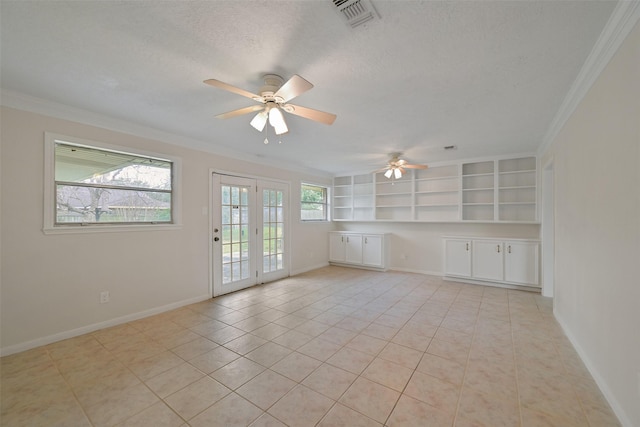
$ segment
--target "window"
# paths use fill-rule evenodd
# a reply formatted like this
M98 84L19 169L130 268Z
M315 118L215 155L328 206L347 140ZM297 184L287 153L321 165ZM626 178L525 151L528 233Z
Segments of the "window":
M153 224L170 225L175 223L175 199L174 194L175 162L166 158L118 150L102 146L90 145L71 138L60 138L47 135L46 141L48 170L45 174L47 193L45 197L45 228L70 228L80 226L89 226L146 225Z
M328 188L323 186L310 184L302 183L301 190L301 221L328 221Z

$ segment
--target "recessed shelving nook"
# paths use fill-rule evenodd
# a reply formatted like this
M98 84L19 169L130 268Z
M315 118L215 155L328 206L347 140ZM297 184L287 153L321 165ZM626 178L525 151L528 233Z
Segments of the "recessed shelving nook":
M410 173L405 173L400 179L387 179L382 172L375 174L376 185L375 186L375 218L378 220L385 220L408 221L413 219L413 181Z
M500 160L498 160L498 218L502 221L535 221L536 213L536 157Z
M490 221L494 220L494 196L495 190L494 165L495 161L482 161L484 162L466 163L462 165L462 220Z
M537 160L535 156L453 163L431 166L427 169L408 170L400 179L388 179L381 173L377 173L335 177L333 191L333 219L337 221L411 221L434 222L498 222L537 223Z
M415 195L415 214L414 219L420 221L455 221L459 219L459 193L460 189L459 166L455 165L440 166L414 171Z
M374 220L374 201L373 174L364 174L360 175L334 177L333 194L333 220Z

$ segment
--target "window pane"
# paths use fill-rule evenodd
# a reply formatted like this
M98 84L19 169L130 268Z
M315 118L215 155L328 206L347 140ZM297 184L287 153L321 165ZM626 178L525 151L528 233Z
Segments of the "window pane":
M144 191L64 185L58 184L56 188L56 223L105 223L128 222L171 222L171 193L148 191Z
M130 154L60 143L56 143L55 150L55 180L57 181L141 188L171 190L171 161L156 159Z
M243 262L241 263L242 267L242 274L241 279L245 279L249 277L249 268L250 264L247 262Z
M301 220L323 221L328 219L327 188L321 186L305 184L302 184L301 197Z
M231 210L230 206L224 206L221 208L222 220L222 224L230 224L231 222Z
M240 204L247 206L248 204L248 197L249 189L245 187L244 187L242 188L241 189L241 197Z
M324 205L320 204L312 203L302 203L301 208L301 218L304 220L322 220L326 219L326 213L325 215Z
M231 282L232 278L231 277L231 265L229 264L223 264L222 271L223 269L223 283L226 283L224 284Z
M228 186L222 186L221 190L222 198L222 204L225 205L229 205L230 203L230 187Z

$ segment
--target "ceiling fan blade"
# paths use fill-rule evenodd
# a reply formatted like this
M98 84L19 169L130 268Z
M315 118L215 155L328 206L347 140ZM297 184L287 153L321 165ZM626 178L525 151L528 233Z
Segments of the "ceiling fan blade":
M258 100L262 99L260 96L247 91L228 84L215 79L209 79L204 81L204 83L240 95L251 99ZM258 101L261 102L263 101Z
M276 98L280 97L284 100L281 102L286 102L292 99L313 88L313 84L312 84L303 78L298 75L293 75L289 80L282 85L274 95Z
M283 110L289 113L325 124L330 125L334 122L337 116L334 114L328 113L313 109L290 104L287 104Z
M250 106L228 112L217 115L214 117L221 119L225 119L232 118L237 116L251 113L259 110L263 110L265 108L264 105L253 105L255 106Z
M404 168L413 169L426 169L429 167L426 165L417 165L409 164L405 164L401 166Z

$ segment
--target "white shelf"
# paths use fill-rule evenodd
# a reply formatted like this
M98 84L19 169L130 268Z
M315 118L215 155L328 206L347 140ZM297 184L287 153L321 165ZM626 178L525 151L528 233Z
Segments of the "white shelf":
M387 179L382 173L335 177L334 182L334 219L358 221L412 221L502 223L536 223L537 213L537 160L534 156L510 159L488 160L465 163L456 163L417 170L409 170L399 179Z

